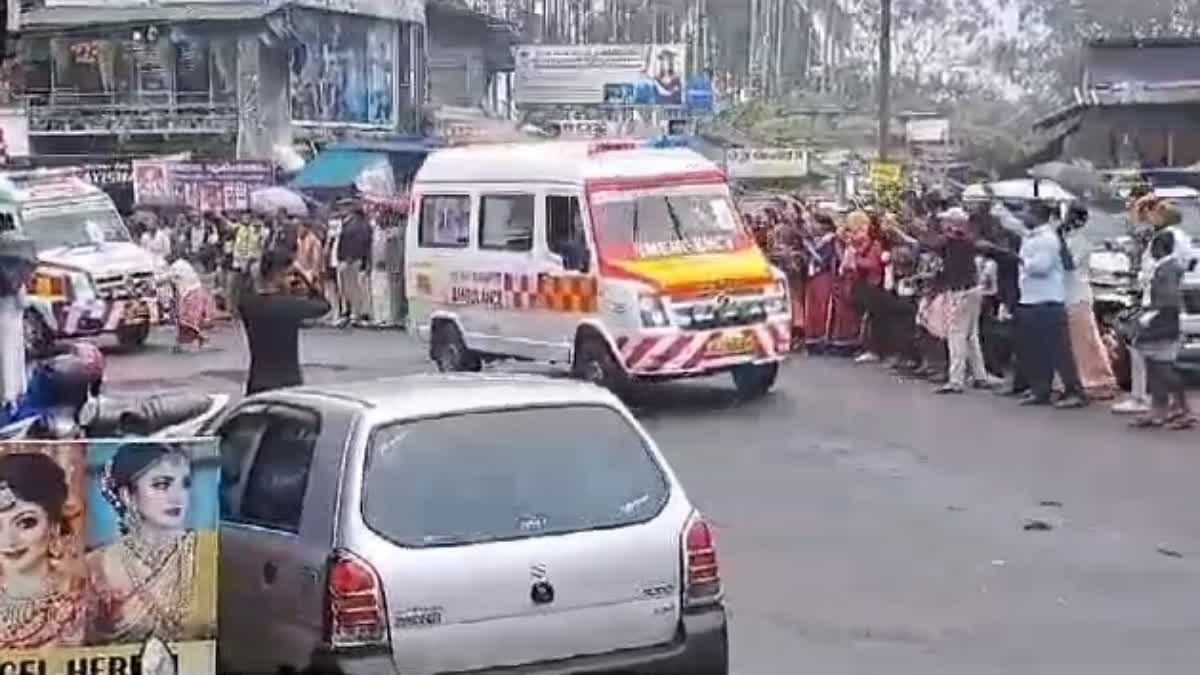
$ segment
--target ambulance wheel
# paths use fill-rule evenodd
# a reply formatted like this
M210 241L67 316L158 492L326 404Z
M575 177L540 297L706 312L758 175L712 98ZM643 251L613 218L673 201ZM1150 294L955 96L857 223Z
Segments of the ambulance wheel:
M146 342L150 332L150 325L147 323L128 326L124 326L118 329L116 335L119 345L124 348L141 348Z
M481 370L482 364L481 359L473 352L467 348L457 327L453 323L442 321L435 324L433 328L430 346L430 357L434 362L440 372L477 372Z
M24 337L27 360L33 360L42 358L48 355L52 350L54 341L52 333L41 318L32 311L25 311L23 318Z
M745 399L755 399L766 395L774 385L777 379L779 368L778 362L768 364L749 364L736 367L732 371L732 375L735 386L740 396Z
M629 384L629 378L614 357L607 343L601 338L594 336L584 336L579 338L572 366L572 373L574 377L603 387L619 394L624 392Z

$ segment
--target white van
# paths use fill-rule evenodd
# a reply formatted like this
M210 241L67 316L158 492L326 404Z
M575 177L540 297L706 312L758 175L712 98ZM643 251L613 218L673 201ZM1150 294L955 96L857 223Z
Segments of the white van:
M26 293L25 329L27 346L34 354L44 351L55 339L114 334L123 346L140 346L145 342L152 326L160 322L159 285L165 282L166 262L134 243L112 200L102 190L68 172L36 171L0 175L0 226L14 228L34 242L39 262Z
M406 284L411 332L430 343L430 356L442 370L478 370L483 360L510 358L568 365L575 375L618 390L631 381L677 378L730 372L739 391L748 396L764 395L773 385L790 345L790 307L784 275L771 266L739 219L721 168L691 150L647 148L633 142L607 141L468 146L433 152L418 172L413 188L413 207L406 245Z

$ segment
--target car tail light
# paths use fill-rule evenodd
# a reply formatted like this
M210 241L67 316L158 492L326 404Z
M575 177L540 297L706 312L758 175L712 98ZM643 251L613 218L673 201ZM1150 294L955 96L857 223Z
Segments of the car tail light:
M695 513L689 520L683 535L683 551L684 583L683 602L685 606L691 606L714 603L720 600L722 595L722 586L714 539L711 527L699 513Z
M389 630L382 586L378 574L368 563L345 551L336 551L328 562L326 601L326 641L330 647L336 649L372 646L386 646L389 642Z

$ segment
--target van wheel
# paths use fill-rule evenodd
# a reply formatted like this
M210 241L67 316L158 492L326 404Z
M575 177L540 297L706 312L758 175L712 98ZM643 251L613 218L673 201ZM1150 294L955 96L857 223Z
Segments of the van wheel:
M43 358L49 355L53 347L54 338L52 333L40 316L28 309L23 316L23 327L26 356L26 360L34 360Z
M481 359L473 352L467 348L457 327L451 323L443 321L435 324L431 338L430 351L430 357L434 362L440 372L479 372L482 367Z
M768 393L776 382L779 370L779 362L767 364L749 364L736 367L732 370L732 376L736 389L741 397L748 400L760 398Z
M579 339L572 365L572 375L577 378L603 387L621 395L630 385L629 377L613 356L611 351L605 341L596 336L586 336Z

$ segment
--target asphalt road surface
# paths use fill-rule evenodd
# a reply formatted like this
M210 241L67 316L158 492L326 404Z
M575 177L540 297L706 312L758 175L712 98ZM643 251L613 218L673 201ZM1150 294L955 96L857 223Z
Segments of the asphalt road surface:
M714 520L731 613L734 671L740 675L775 675L784 673L922 675L1195 673L1200 650L1200 432L1134 432L1100 406L1080 411L1034 410L983 392L951 398L933 396L928 385L898 380L874 367L820 359L795 359L787 365L776 393L746 405L735 401L727 378L648 387L630 402L666 452L693 499ZM113 389L143 392L191 387L236 393L242 386L247 358L240 333L229 326L203 354L171 354L169 334L154 335L150 348L135 354L110 353L108 377ZM420 347L399 332L312 329L301 338L304 369L310 383L431 370Z

